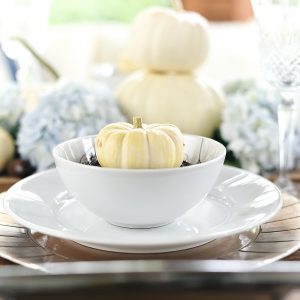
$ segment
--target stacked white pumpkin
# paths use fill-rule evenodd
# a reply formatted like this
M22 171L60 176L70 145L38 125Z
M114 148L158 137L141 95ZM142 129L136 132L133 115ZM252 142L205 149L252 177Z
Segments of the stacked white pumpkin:
M211 136L213 132L220 124L221 114L225 102L222 94L219 90L202 78L197 75L195 71L203 64L209 51L209 45L208 24L205 18L195 12L187 12L182 9L160 8L152 8L144 11L137 16L130 31L123 59L128 63L136 66L139 70L131 74L117 89L117 96L121 109L129 121L133 116L140 115L145 123L169 123L178 126L182 132L187 133L207 136Z

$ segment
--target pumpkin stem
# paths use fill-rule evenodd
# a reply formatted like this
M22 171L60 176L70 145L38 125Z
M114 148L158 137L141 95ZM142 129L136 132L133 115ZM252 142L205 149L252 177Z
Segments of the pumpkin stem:
M172 0L172 5L177 11L181 11L185 9L184 8L183 5L182 0Z
M142 125L142 118L140 117L133 117L133 127L136 128L143 128Z

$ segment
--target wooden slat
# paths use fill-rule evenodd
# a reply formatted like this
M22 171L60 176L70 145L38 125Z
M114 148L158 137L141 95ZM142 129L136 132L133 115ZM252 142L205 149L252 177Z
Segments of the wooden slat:
M20 178L4 176L0 176L0 192L3 192L7 190L14 184L20 180Z
M294 171L296 172L291 172L289 175L289 176L292 181L300 183L300 172L298 171ZM275 181L278 176L278 174L272 174L267 177L267 178L272 181Z

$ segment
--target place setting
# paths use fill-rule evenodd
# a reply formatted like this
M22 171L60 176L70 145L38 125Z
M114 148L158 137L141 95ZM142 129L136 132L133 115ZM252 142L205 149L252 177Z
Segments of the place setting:
M135 259L230 259L251 260L253 269L291 254L300 247L300 237L297 231L300 220L300 205L295 197L286 195L282 196L278 188L270 181L260 176L241 169L224 165L226 150L222 144L211 139L192 135L182 135L175 125L144 125L140 117L134 117L133 124L125 123L113 123L103 128L97 136L89 136L70 140L56 146L53 151L56 168L32 175L13 185L3 196L3 205L0 217L0 233L2 237L0 255L18 263L47 271L47 267L42 263L57 261L71 261ZM171 156L172 160L162 160L158 155L158 161L148 159L149 154L156 150L155 140L165 139L165 151L157 154ZM137 142L145 157L137 162L137 148L125 142L130 141ZM157 163L170 164L165 168L145 168ZM124 144L113 152L111 147L119 146L120 136ZM122 164L128 168L118 168L117 164ZM11 229L16 229L15 235L11 236Z
M214 7L202 0L134 1L129 6L118 0L115 4L87 0L84 6L72 2L72 12L56 13L64 4L49 0L49 6L54 5L52 21L44 28L48 8L30 4L12 4L8 16L13 12L20 32L12 34L14 27L2 16L0 36L0 263L32 272L57 280L61 276L88 275L87 283L93 275L111 276L103 281L114 287L120 278L126 283L146 284L156 275L161 284L186 283L189 276L196 276L198 286L212 288L205 283L215 271L223 284L227 273L231 280L245 273L256 284L254 273L274 268L284 260L300 260L300 153L299 100L300 74L299 1L251 0L241 9L243 1ZM80 23L84 11L89 17L86 23ZM100 13L100 23L92 18ZM278 270L285 273L288 267ZM225 14L227 5L230 16Z

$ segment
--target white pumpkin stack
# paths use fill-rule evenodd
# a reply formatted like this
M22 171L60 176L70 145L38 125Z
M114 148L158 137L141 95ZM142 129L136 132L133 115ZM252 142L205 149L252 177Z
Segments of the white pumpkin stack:
M219 126L222 112L225 102L222 93L216 88L194 73L206 59L209 49L208 24L205 18L194 12L187 12L180 7L175 10L170 8L152 8L144 11L138 15L132 27L127 43L123 58L123 62L136 66L140 69L129 76L117 89L117 96L121 110L129 120L136 115L140 115L145 123L169 123L178 126L182 132L187 133L207 136L211 136L214 130Z

